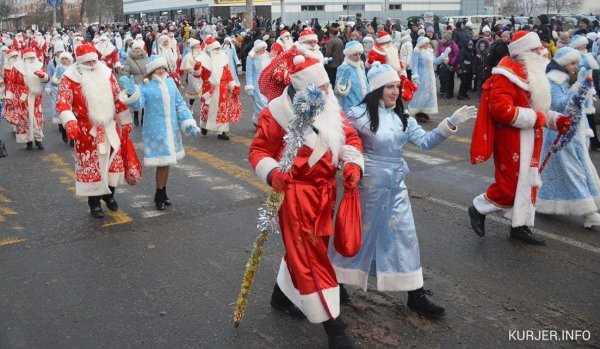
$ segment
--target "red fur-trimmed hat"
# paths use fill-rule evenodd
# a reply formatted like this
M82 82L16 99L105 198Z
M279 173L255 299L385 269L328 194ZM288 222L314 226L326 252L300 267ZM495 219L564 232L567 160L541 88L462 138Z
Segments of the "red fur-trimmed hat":
M97 51L95 47L87 43L86 44L82 44L77 47L76 50L76 63L82 63L91 61L98 60L98 55Z
M322 62L315 58L306 58L302 55L294 56L293 62L293 66L290 72L291 83L296 90L302 89L310 85L320 86L326 83L329 83L329 79Z
M22 57L23 59L32 58L37 58L37 56L35 50L32 48L27 48L22 51Z
M391 37L389 33L385 31L381 31L378 35L378 37L376 40L377 43L381 44L385 43L390 42L392 41Z
M318 41L318 36L309 28L305 28L300 34L298 41L302 43L309 41Z

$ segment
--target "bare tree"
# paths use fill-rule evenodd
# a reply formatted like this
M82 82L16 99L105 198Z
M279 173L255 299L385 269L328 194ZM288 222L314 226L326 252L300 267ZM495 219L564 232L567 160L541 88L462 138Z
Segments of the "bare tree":
M3 29L3 22L5 18L9 16L10 12L12 11L12 7L9 3L8 0L0 0L0 29Z
M535 7L539 5L540 0L520 0L519 2L521 6L523 11L522 12L527 16L531 16L532 13Z
M563 13L563 11L565 11L579 7L580 3L578 0L553 0L554 7L557 13Z

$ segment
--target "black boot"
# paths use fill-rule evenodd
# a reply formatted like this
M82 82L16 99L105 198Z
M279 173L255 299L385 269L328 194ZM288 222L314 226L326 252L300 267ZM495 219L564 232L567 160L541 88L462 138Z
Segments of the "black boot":
M345 333L346 325L342 320L340 316L334 320L328 320L323 323L324 330L327 334L328 338L328 347L331 349L358 349L362 347Z
M139 126L139 113L138 111L134 111L134 119L133 121L135 126Z
M445 315L445 308L438 306L431 302L427 299L426 295L432 296L434 294L429 290L425 290L421 287L422 288L412 291L408 291L408 297L407 306L412 310L422 315L432 318L438 318Z
M277 310L278 310L293 317L300 318L305 318L305 316L300 309L295 306L287 297L281 290L277 284L275 284L270 302L271 306Z
M118 205L115 199L114 198L115 187L108 186L111 192L111 194L106 194L101 197L102 199L105 203L107 207L108 208L112 211L118 211Z
M201 128L201 134L203 135L207 135L207 129L205 128Z
M104 217L100 201L101 196L92 196L88 197L88 204L90 208L90 214L95 218L100 218Z
M32 150L33 148L33 142L27 142L26 147L27 150Z
M62 139L64 143L68 143L69 141L69 140L66 133L66 129L60 124L58 125L61 135Z
M156 189L154 200L157 210L163 210L165 209L164 196L164 188L162 189Z
M350 296L344 286L344 284L339 284L340 302L341 305L350 305L352 302Z
M547 245L544 239L536 235L526 226L521 226L519 227L512 227L510 233L510 238L512 239L519 240L523 242L535 245Z
M163 194L164 202L165 206L171 206L172 204L170 200L167 195L166 187L167 186L163 187Z
M35 142L36 146L39 150L43 150L44 148L44 146L42 142L41 141L37 141L37 139Z
M222 133L218 135L218 139L224 140L228 140L230 139L228 135L227 136L226 132L222 132Z
M486 216L478 212L474 206L470 206L468 209L468 213L470 218L471 226L474 231L478 236L483 237L485 234L485 220Z

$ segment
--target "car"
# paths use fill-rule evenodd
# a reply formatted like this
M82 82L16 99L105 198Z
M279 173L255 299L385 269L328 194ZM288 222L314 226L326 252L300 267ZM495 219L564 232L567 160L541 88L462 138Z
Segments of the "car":
M520 30L521 28L529 23L529 17L514 17L515 23L515 30Z

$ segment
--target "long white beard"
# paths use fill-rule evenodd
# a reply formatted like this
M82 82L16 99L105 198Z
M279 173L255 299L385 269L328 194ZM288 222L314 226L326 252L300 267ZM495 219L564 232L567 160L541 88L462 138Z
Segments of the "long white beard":
M398 51L395 45L391 44L387 47L385 47L385 52L387 63L388 64L396 71L400 71L400 62L399 58Z
M115 112L114 97L111 83L110 82L110 71L102 64L98 62L92 70L84 66L78 67L82 76L81 83L81 89L85 98L87 106L89 119L95 124L105 126L114 119Z
M550 84L545 74L545 70L547 62L543 57L536 53L532 52L530 52L519 55L519 60L524 64L530 88L531 105L534 110L546 113L550 110L551 102L551 89Z
M228 57L222 52L216 52L212 51L214 52L210 52L210 67L211 74L209 80L211 84L216 88L220 85L223 72L223 67L228 66ZM219 93L216 90L215 93Z
M339 159L341 149L345 142L345 134L343 124L343 120L340 113L341 108L331 86L329 88L329 92L325 97L326 102L323 110L316 115L313 125L318 131L318 138L322 139L328 146L330 151L332 152L332 161L334 166L337 166Z
M315 58L322 62L324 61L324 57L318 46L315 46L313 50L310 46L301 43L297 43L297 47L300 52L304 55L310 58Z
M293 45L294 43L292 38L291 37L281 38L280 42L284 50L285 51L289 50Z
M23 74L25 83L29 89L29 93L35 95L39 95L43 92L45 87L43 83L40 78L33 74L34 72L42 69L42 64L39 62L34 62L32 63L24 63L23 66L24 73Z
M161 45L158 50L158 54L166 59L168 67L168 71L171 72L175 70L177 63L177 57L175 53L171 47L165 47Z

